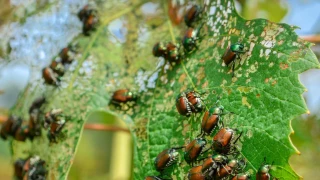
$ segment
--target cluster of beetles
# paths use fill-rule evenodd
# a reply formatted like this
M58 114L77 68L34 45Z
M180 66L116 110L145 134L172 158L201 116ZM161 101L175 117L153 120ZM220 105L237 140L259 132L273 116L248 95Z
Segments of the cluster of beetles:
M182 43L164 42L159 42L155 44L152 51L154 56L157 57L162 57L171 64L179 64L186 55L197 49L198 49L197 42L197 41L201 40L200 31L203 25L204 24L200 22L202 15L202 13L203 9L196 5L193 5L189 10L185 16L185 21L188 28L182 40Z
M45 167L45 161L41 160L39 156L31 156L26 159L18 159L14 164L15 175L17 179L21 179L26 180L30 179L35 180L44 180L46 179L47 171Z
M52 143L58 143L57 139L60 133L66 122L61 109L54 109L44 114L42 109L44 104L46 103L46 99L44 97L40 97L33 102L29 109L29 121L22 120L22 118L14 116L10 116L3 124L0 132L1 138L5 140L11 137L18 141L25 142L28 138L31 142L36 137L41 136L42 132L42 128L48 129L47 132L47 136L51 144ZM40 180L45 179L47 172L45 168L45 162L37 156L33 156L26 159L19 159L15 162L14 167L15 171L15 175L17 179L30 180Z
M201 132L195 139L183 146L169 148L164 150L158 154L154 161L154 168L161 174L158 176L147 176L144 180L167 180L172 179L165 174L167 169L179 160L179 151L183 149L184 157L185 162L191 166L188 172L187 177L188 180L218 180L222 179L241 180L249 180L252 175L251 171L243 172L246 166L246 160L240 156L236 143L240 138L242 134L241 131L237 137L234 136L239 130L224 127L222 117L225 114L223 105L219 105L219 99L210 109L205 111L201 123ZM179 114L188 117L195 113L200 113L204 111L206 107L199 93L193 90L188 90L179 94L176 100L176 108ZM270 172L271 166L264 161L256 174L256 180L269 180L271 177ZM214 135L210 144L207 142L213 132L218 126L219 128L216 134Z
M237 137L234 137L238 130L224 127L222 117L224 114L224 107L218 104L218 100L213 107L205 111L202 119L201 128L201 132L197 137L187 144L179 147L174 147L166 149L158 154L154 161L154 168L161 174L156 176L147 176L144 180L166 180L173 179L165 172L169 167L178 162L180 151L184 151L184 160L191 166L187 175L187 180L217 180L221 179L242 180L249 180L252 175L251 171L243 172L246 166L246 160L241 157L236 144L242 134L241 131ZM179 63L185 56L198 48L197 44L202 38L200 31L204 24L201 20L203 17L203 8L197 5L193 5L186 13L184 17L185 23L188 27L182 41L183 51L180 44L159 42L154 45L152 53L156 57L162 57L170 63ZM195 113L203 112L206 108L202 99L201 94L193 90L189 90L180 93L176 99L176 107L179 114L188 117ZM246 52L242 43L236 43L229 46L222 58L223 62L228 66L232 63L232 71L234 74L235 60L240 58L240 54ZM271 166L264 161L256 174L256 180L267 180L271 179L270 171ZM210 136L217 127L220 128L213 137L210 145L208 145L206 136Z
M29 109L29 121L24 121L22 118L11 115L3 124L0 133L2 139L6 140L10 136L14 138L15 140L24 142L28 139L32 141L36 136L41 136L41 132L42 128L48 129L47 136L50 142L57 142L57 136L60 132L65 123L65 120L61 114L63 110L55 109L44 114L44 121L43 118L43 114L41 108L46 101L44 97L40 97L33 102Z
M60 85L61 77L64 75L65 71L70 63L74 60L75 52L76 54L76 49L73 45L69 45L69 46L62 49L59 54L58 57L53 60L49 66L44 68L42 71L42 76L46 83L47 84L51 85L58 86ZM78 17L83 24L83 34L87 36L89 36L91 32L95 30L99 22L97 11L88 5L85 5L78 13Z
M69 47L66 47L61 50L58 57L52 60L51 64L47 67L45 67L42 71L42 76L46 84L52 85L55 86L59 86L61 81L61 78L64 74L67 67L70 63L72 63L74 55L75 55L75 48L70 45Z
M205 111L202 119L201 128L201 132L197 137L187 144L179 147L174 147L166 149L159 153L154 161L154 168L161 174L156 176L147 176L144 180L165 180L172 179L165 172L169 167L178 162L180 151L184 150L184 160L191 166L187 175L187 179L192 180L208 180L215 179L248 180L252 175L251 171L243 172L246 165L246 160L241 157L236 144L242 134L242 132L236 137L237 129L228 128L223 126L222 116L225 115L223 106L220 105L218 100L213 107ZM6 139L10 136L19 141L32 140L37 136L41 136L41 131L42 127L48 129L47 137L51 143L57 143L59 135L66 122L67 117L63 115L62 109L54 109L46 113L42 113L42 107L46 102L46 98L42 97L35 100L29 108L29 120L26 124L20 117L10 116L2 126L0 133L2 139ZM197 5L193 5L187 12L184 18L188 28L183 38L182 43L164 42L159 42L154 45L152 54L156 57L162 57L171 64L179 64L184 57L198 48L198 43L202 38L200 31L204 24L202 21L204 14L204 9ZM35 179L39 180L46 179L47 171L45 167L45 161L41 160L39 156L31 156L26 159L17 159L14 165L16 179L32 180ZM72 62L75 51L73 47L67 47L61 50L57 59L53 60L49 67L43 68L43 77L46 83L50 85L59 86L61 78L65 72L66 66ZM195 113L202 113L206 108L200 93L193 90L189 90L180 93L176 99L176 107L179 114L188 117ZM90 35L91 31L95 30L99 20L96 10L87 5L79 11L78 16L83 24L83 35ZM120 89L115 91L109 103L118 106L131 102L135 103L138 98L137 94L127 89ZM232 72L234 72L235 60L240 58L240 54L245 52L243 43L235 43L228 48L222 58L223 62L228 66L232 63ZM272 165L267 164L265 159L256 174L256 180L268 180L272 177L269 172ZM207 140L217 127L220 128L213 137L210 145L208 146Z
M188 28L185 33L181 43L165 42L159 42L154 45L152 52L155 57L162 57L171 64L178 64L189 54L193 52L198 49L198 42L202 40L204 35L199 34L204 24L202 21L204 14L204 9L197 5L193 5L187 12L184 17L185 23ZM237 59L241 60L240 54L246 52L244 48L245 48L243 44L238 42L229 46L222 58L223 61L227 66L232 65L232 72L234 77L235 61Z
M11 115L2 125L0 132L0 137L6 141L11 136L14 140L25 142L28 138L31 142L36 137L41 136L43 128L47 130L47 137L50 143L58 143L62 136L61 132L67 121L68 117L64 115L62 109L52 109L51 111L44 113L44 106L46 103L46 97L40 97L33 102L29 108L29 120L25 122L22 118ZM60 86L61 79L69 65L73 62L76 51L74 46L69 46L62 49L57 57L52 61L50 65L42 70L42 76L46 84L55 86L56 87ZM41 160L39 156L34 155L24 159L17 159L14 164L15 175L16 179L31 180L46 180L47 172L44 160ZM78 16L83 24L83 34L87 36L93 31L95 30L99 20L96 10L86 5L79 11ZM114 98L111 103L119 105L123 101L122 93L128 101L135 100L136 96L127 90L120 90L120 92L115 93Z

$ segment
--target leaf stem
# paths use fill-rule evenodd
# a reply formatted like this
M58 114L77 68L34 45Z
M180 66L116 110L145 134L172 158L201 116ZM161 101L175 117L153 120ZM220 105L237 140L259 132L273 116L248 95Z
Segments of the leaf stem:
M299 37L307 41L314 43L320 43L320 35L309 35L305 36L301 36Z
M130 133L130 130L128 129L115 126L110 126L102 124L90 123L84 125L84 128L88 130L103 131L120 131L128 133Z

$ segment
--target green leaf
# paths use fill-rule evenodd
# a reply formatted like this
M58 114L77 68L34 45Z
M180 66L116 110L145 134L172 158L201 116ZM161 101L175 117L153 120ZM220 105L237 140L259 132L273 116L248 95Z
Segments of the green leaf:
M114 124L114 116L125 121L131 129L134 141L134 179L143 179L148 175L159 175L154 168L153 162L158 153L167 148L181 146L191 141L200 133L201 113L193 115L189 118L179 115L175 106L175 98L181 92L189 88L205 93L203 98L208 108L216 102L218 95L226 111L235 113L223 116L224 124L229 127L236 128L243 133L238 146L242 156L247 159L246 169L255 173L266 156L268 163L274 162L271 172L272 176L281 179L298 179L299 177L288 164L288 160L291 155L298 152L291 143L289 137L291 131L290 120L298 115L308 112L301 95L305 90L298 78L298 74L311 68L320 68L317 59L310 49L310 44L299 38L294 31L295 27L284 24L276 24L264 19L247 21L240 17L235 10L233 0L212 1L205 9L204 25L200 33L205 35L199 45L199 49L191 54L180 64L161 71L161 67L155 67L159 60L153 57L151 52L154 44L158 41L173 41L186 30L186 26L172 27L166 15L168 5L161 1L157 2L158 8L157 16L166 17L165 21L150 29L143 17L147 16L140 8L144 1L128 5L122 4L99 4L99 11L101 15L101 26L89 37L80 36L76 39L79 44L79 53L74 64L63 78L63 84L61 88L46 87L44 93L49 102L45 108L46 112L54 108L61 108L68 119L62 133L66 136L57 144L49 144L45 134L31 142L24 143L13 141L13 151L14 159L31 154L36 154L46 161L49 171L49 179L66 179L86 120L94 113L102 113L96 119L105 119L106 123ZM129 88L140 92L141 97L137 105L124 111L108 106L113 91L121 88ZM243 43L247 52L241 55L241 61L237 61L234 78L229 67L223 65L221 58L228 46L237 42ZM27 110L31 103L36 98L43 87L39 84L36 88L30 84L11 113L28 119ZM125 23L127 31L124 44L109 32L107 25L117 19ZM183 159L183 152L180 152L180 163L173 166L169 171L174 179L184 179L190 167Z
M208 8L215 11L208 16L206 24L202 31L206 36L200 44L200 48L178 67L159 79L169 79L158 82L152 101L152 106L149 115L139 116L138 120L149 119L145 127L144 134L139 134L140 140L138 152L135 157L136 164L135 179L142 179L145 175L159 174L154 170L153 161L157 154L166 148L180 146L194 139L200 132L200 126L202 114L196 115L190 118L180 117L175 108L175 98L180 92L189 88L193 88L201 92L206 92L205 102L210 107L216 102L217 96L221 96L221 103L227 111L234 112L234 115L224 117L225 125L229 127L236 128L243 133L240 150L243 157L247 159L247 169L255 174L266 156L268 163L274 162L271 172L272 176L281 179L299 179L298 175L293 171L288 163L288 158L294 153L299 153L290 142L289 136L292 131L290 125L290 120L296 116L308 112L301 94L306 91L299 81L298 74L311 68L320 68L315 56L310 49L310 44L300 39L294 32L295 27L284 24L278 24L262 19L247 21L238 16L234 8L233 1L223 1L219 4L213 0ZM248 51L241 56L242 61L237 64L234 79L229 68L222 66L221 58L228 46L237 42L242 42ZM181 164L173 170L173 176L183 180L190 168L183 160L183 153L181 153Z

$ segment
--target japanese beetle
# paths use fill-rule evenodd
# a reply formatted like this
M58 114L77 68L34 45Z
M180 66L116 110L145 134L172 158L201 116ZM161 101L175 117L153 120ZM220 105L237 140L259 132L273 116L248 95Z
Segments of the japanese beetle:
M46 101L45 97L39 97L41 98L36 98L38 99L34 100L29 109L29 114L33 112L35 109L40 109L41 107Z
M203 24L197 28L188 28L187 31L186 31L183 39L182 42L184 48L187 53L190 52L195 49L198 49L197 41L203 38L201 37L200 36L200 29L202 28Z
M41 125L39 115L40 111L39 110L35 110L30 114L29 125L28 123L29 132L29 136L30 140L34 140L32 139L36 136L41 136Z
M83 23L83 34L88 36L89 34L90 36L90 31L95 30L97 23L98 25L99 19L96 10L90 7L88 6L90 5L86 5L78 12L78 16L79 18Z
M15 136L15 134L19 128L20 128L22 123L22 119L18 117L12 116L10 116L2 125L0 133L1 138L5 140L9 137L7 136L13 136L11 137Z
M114 92L110 102L111 103L115 105L120 105L122 103L132 102L136 102L138 98L138 95L137 94L133 92L128 89L119 89Z
M92 14L96 14L97 13L97 9L96 11L93 7L88 6L90 5L85 5L78 13L78 15L77 13L79 19L81 20L79 21L84 21L86 19Z
M44 128L48 128L51 123L56 121L60 121L62 117L62 111L63 113L62 109L54 109L50 111L45 114Z
M241 173L234 176L233 176L231 180L250 180L251 174L250 172L244 172L246 173Z
M24 141L28 138L30 137L30 130L28 126L21 126L16 132L14 138L16 139L14 140L20 141Z
M176 107L179 113L179 114L189 117L191 114L192 113L191 104L188 100L186 96L185 92L181 92L183 93L180 93L176 99Z
M50 127L50 128L47 135L50 142L57 142L57 137L61 131L64 126L66 122L62 115L62 110L60 109L55 109L51 111L47 113L46 112L45 119L45 125L44 123L45 128Z
M227 159L229 159L225 156L220 154L215 154L205 160L202 165L202 174L204 174L206 178L211 177L213 177L214 173L222 166L226 165L227 163Z
M39 156L33 156L35 157L30 157L25 163L23 169L23 175L24 173L23 179L33 180L34 179L41 180L45 180L46 179L47 171L45 168L45 161L41 160Z
M189 27L194 27L194 24L200 20L200 16L203 11L203 9L198 5L193 5L186 13L184 17L185 24Z
M48 139L51 141L49 142L55 142L56 144L57 140L57 135L60 133L66 122L64 119L60 119L62 120L52 122L50 125L50 127L47 137L48 135Z
M175 150L177 149L181 149L183 147L178 147L180 148L172 148L163 150L161 153L159 153L154 162L154 165L157 171L161 172L166 169L166 168L170 166L178 160L179 153Z
M232 71L234 74L235 62L233 62L237 59L236 58L240 59L240 53L242 53L247 52L244 49L244 45L240 43L235 43L237 44L233 44L229 47L228 48L222 58L224 62L228 67L230 63L234 63L232 65Z
M29 136L32 141L33 139L33 137L36 136L41 136L41 125L39 117L41 112L40 109L42 105L46 102L46 99L43 97L39 97L41 98L36 99L32 104L29 109L29 113L30 117L29 122L29 131L30 129Z
M59 79L58 74L53 71L50 67L47 67L42 70L42 75L44 79L47 84L52 85L59 86L60 82L60 77Z
M213 107L208 110L210 111L206 111L202 119L201 127L201 131L208 135L210 135L215 128L218 124L221 118L221 116L223 113L224 107L222 106L216 106L218 107Z
M188 117L190 116L192 112L197 113L197 112L201 112L204 108L205 107L203 102L200 96L197 92L190 90L189 90L179 94L176 99L176 107L178 111L180 114Z
M205 107L200 95L200 94L195 91L191 90L187 91L185 93L189 103L192 105L190 106L192 111L193 112L198 113L196 112L201 112Z
M89 5L85 5L78 13L79 14L77 14L79 19L82 21L86 18L87 18L88 15L90 10L89 9Z
M153 48L153 51L152 52L155 57L159 57L163 56L163 58L166 54L167 46L167 44L163 42L159 42L155 44Z
M201 166L196 166L191 168L188 173L187 178L188 176L188 180L204 180L206 179L204 175L202 174L201 169L202 171L202 166L200 165Z
M204 147L205 147L207 143L205 139L203 138L196 138L188 144L185 148L184 158L187 163L192 163L197 159L200 154L204 152Z
M90 30L91 31L95 30L97 25L99 21L99 19L97 15L98 14L93 13L91 14L87 17L87 18L83 20L83 34L87 36L91 35L90 34Z
M271 165L267 165L266 162L266 158L263 163L260 167L257 173L256 174L256 180L270 180L271 178L271 176L269 172L271 168Z
M50 65L50 69L51 68L53 72L57 73L59 76L63 76L65 72L65 68L63 64L61 63L63 62L59 62L55 60L54 59Z
M230 152L231 148L231 141L234 135L234 130L229 128L222 128L213 138L212 149L217 152L223 154L227 154ZM242 132L238 137L233 143L234 144L235 144L242 134Z
M26 161L27 160L19 159L15 161L14 166L14 174L17 178L18 179L22 179L23 177L23 167Z
M175 44L171 42L169 42L166 46L166 50L165 59L167 60L171 63L180 63L181 57L180 48L180 44Z
M70 64L73 60L75 50L72 49L74 48L69 47L65 47L67 48L64 48L60 51L59 56L61 59L62 64Z

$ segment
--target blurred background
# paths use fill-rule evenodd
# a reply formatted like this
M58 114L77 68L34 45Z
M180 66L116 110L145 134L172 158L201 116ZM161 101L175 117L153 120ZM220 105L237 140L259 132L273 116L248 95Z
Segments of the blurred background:
M80 8L87 4L88 0L0 0L0 115L5 113L14 105L19 94L26 87L27 83L41 77L40 73L34 73L34 69L41 69L49 64L52 57L56 55L59 50L67 45L76 36L81 32L81 23L75 15ZM85 130L81 140L75 160L68 179L116 179L121 180L129 179L131 154L130 149L130 135L125 132L118 132ZM301 82L309 90L303 94L311 113L297 118L292 121L292 126L295 132L291 137L293 142L302 154L291 156L290 163L296 172L307 180L316 177L320 177L320 119L319 115L320 99L320 70L310 70L300 75ZM246 19L265 18L275 22L281 22L301 27L295 31L303 38L307 39L315 44L312 48L319 59L320 55L320 0L236 0L236 6L239 13ZM8 142L0 141L0 179L12 179L13 171ZM119 39L124 39L118 32L125 31L122 22L115 20L109 27L110 31ZM157 4L147 3L143 6L142 11L146 11L145 15L150 15L150 11L156 11ZM168 0L170 10L177 2Z

